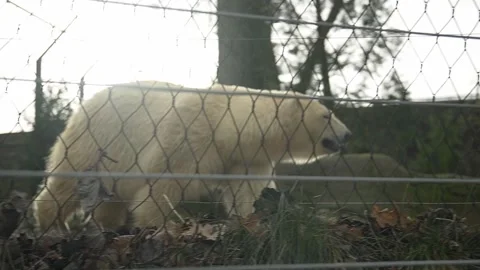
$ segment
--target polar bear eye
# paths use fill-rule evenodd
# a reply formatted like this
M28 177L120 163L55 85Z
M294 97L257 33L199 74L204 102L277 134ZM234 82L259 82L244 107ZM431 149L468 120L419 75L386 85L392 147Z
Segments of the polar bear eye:
M322 117L325 117L323 118L330 120L332 115L332 112L330 111Z

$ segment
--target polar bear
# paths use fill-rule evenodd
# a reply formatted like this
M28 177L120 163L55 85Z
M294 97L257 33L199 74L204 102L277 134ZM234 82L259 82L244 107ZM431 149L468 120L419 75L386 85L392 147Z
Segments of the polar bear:
M350 130L328 109L317 100L292 91L250 89L238 86L217 84L203 91L166 82L142 81L115 85L100 91L79 107L67 122L65 129L58 137L47 160L46 172L67 172L84 171L93 165L101 148L113 161L105 158L98 170L113 172L200 174L220 174L271 175L276 164L284 160L304 160L339 151L351 136ZM102 178L104 185L114 195L113 199L100 204L93 213L94 221L105 228L114 230L131 220L130 225L142 227L147 226L161 226L172 211L172 206L182 201L196 201L201 195L217 193L229 214L245 216L254 211L253 202L265 187L276 187L275 183L267 180L229 180L226 175L224 179L150 179ZM75 197L76 180L68 177L49 176L42 184L33 206L34 215L42 232L53 226L62 227L66 219L79 209L79 204Z

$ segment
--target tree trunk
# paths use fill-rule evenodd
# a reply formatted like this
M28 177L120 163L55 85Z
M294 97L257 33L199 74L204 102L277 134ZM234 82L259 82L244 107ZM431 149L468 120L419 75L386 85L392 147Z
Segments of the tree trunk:
M241 18L236 18L219 15L218 20L219 54L219 64L217 72L218 82L224 84L231 84L254 88L267 89L279 89L278 71L273 52L273 46L270 39L271 35L271 23L266 21ZM218 11L241 13L245 13L270 16L272 8L271 4L271 0L218 0Z

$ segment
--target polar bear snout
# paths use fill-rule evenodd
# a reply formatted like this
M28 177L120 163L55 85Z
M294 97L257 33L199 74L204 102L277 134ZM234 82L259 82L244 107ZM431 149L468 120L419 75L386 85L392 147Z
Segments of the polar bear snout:
M344 134L342 140L340 141L344 144L348 143L348 142L351 138L352 137L352 133L350 131L346 131L348 132L344 132L346 133Z

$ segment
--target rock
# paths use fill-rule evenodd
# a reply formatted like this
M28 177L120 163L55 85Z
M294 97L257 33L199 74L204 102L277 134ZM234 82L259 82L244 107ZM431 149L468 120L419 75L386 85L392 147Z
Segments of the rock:
M278 186L284 190L294 188L292 196L307 203L319 204L315 207L330 208L340 208L357 212L370 209L374 203L382 207L392 207L392 202L395 202L396 206L413 210L423 211L427 208L439 206L425 203L460 202L460 204L448 206L473 220L480 220L480 212L464 204L472 190L472 185L462 184L435 184L388 182L367 182L345 181L341 182L329 181L305 181L291 182L279 181ZM327 156L309 164L296 165L291 163L283 163L276 166L276 175L323 176L339 176L364 177L408 177L466 178L465 176L450 174L432 176L415 172L408 170L388 155L380 154L360 153L362 154L348 154Z

